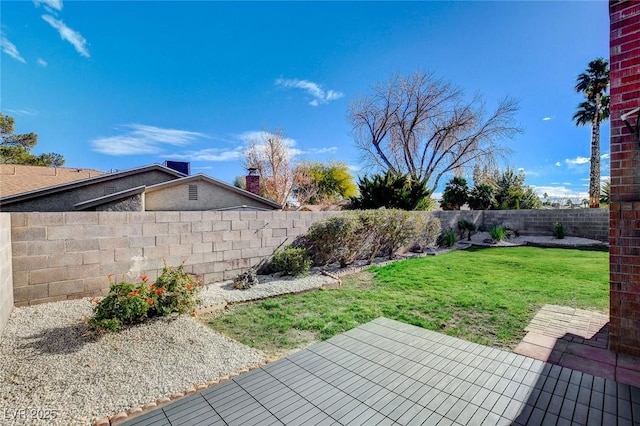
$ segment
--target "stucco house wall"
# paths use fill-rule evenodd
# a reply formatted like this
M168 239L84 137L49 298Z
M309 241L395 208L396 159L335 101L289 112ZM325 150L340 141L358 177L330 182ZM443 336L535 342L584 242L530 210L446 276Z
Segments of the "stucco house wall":
M191 179L183 179L181 183L171 182L165 185L159 185L155 188L147 188L144 195L144 205L146 211L200 211L226 209L242 206L246 206L258 210L271 210L279 208L272 202L268 201L242 190L234 190L224 185L220 185L213 180L203 177L199 179L195 177Z

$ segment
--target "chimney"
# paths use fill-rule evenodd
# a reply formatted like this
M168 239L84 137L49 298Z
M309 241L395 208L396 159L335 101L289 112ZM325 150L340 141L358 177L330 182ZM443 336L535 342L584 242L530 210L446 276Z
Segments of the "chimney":
M190 175L190 162L174 161L167 160L164 165L167 167L183 174L186 176Z
M249 174L246 176L246 190L254 194L259 196L261 195L260 186L260 176L257 168L250 167L248 170Z

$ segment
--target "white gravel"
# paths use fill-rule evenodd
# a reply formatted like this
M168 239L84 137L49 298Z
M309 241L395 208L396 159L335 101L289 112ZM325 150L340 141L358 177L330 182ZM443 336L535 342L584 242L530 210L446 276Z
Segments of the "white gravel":
M258 275L259 284L255 285L248 289L242 290L234 288L231 281L226 282L209 284L203 288L199 295L203 306L217 305L226 302L236 302L260 299L281 294L299 292L307 290L319 288L326 284L337 282L331 277L318 274L315 267L313 273L305 277L300 278L288 277L281 277L277 275Z
M107 334L96 340L85 334L87 330L82 317L91 313L92 304L86 299L38 305L14 309L9 322L0 339L0 425L88 425L100 418L108 417L136 405L142 405L251 366L264 361L264 357L259 352L217 334L190 316L166 318L128 329L118 334Z

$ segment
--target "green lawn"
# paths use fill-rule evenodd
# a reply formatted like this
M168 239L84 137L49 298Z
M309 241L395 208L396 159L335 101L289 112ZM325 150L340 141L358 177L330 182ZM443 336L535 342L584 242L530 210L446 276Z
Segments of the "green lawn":
M605 311L608 307L608 252L601 250L586 250L519 247L507 248L471 249L435 256L397 262L384 267L372 267L368 271L346 277L340 289L315 291L303 294L282 296L262 301L236 305L229 310L207 320L213 329L245 344L275 355L330 337L381 316L387 317L479 343L504 348L513 348L524 336L524 328L543 304L554 304Z

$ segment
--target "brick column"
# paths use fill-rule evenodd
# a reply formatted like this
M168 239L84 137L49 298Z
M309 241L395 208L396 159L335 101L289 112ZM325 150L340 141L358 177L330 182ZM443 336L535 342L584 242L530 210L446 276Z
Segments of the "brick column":
M610 349L640 356L640 144L637 138L625 125L620 116L640 106L640 0L613 0L609 2L610 22L610 83L611 159L610 250ZM628 119L630 123L635 128L637 113Z

